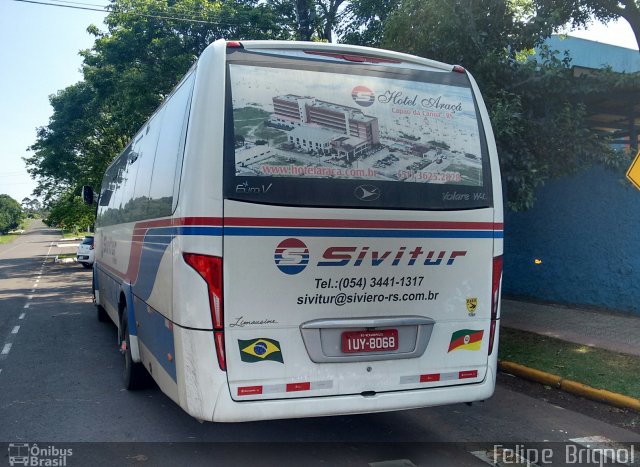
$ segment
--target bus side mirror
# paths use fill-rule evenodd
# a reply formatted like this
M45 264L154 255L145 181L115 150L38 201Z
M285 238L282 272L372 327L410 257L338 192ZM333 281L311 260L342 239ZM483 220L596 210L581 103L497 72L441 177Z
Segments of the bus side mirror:
M91 186L86 186L86 185L82 187L82 196L83 200L86 205L92 205L94 200L94 194L93 190Z

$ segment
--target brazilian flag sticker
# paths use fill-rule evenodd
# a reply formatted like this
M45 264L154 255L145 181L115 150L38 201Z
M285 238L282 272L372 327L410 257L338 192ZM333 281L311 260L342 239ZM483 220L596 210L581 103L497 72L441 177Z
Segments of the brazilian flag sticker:
M238 340L241 358L243 362L251 363L268 360L284 363L282 354L279 342L273 339L261 338L248 340Z

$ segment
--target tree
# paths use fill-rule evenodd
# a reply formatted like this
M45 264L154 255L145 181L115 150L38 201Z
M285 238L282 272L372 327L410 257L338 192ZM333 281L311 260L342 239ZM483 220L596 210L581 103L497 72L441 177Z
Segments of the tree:
M82 185L90 185L97 189L107 166L169 93L205 48L217 38L288 39L294 37L291 24L279 21L279 10L270 4L255 0L239 0L232 2L212 2L205 0L114 0L110 6L111 10L105 21L108 31L102 32L95 25L87 28L96 39L91 49L82 51L84 79L50 97L53 113L48 125L38 129L36 142L29 148L34 153L25 159L28 171L39 182L34 194L42 196L51 213L50 218L60 224L74 224L76 218L72 211L65 219L64 208L74 206L71 193L77 193Z
M553 18L556 25L570 24L575 27L585 26L594 18L607 22L614 19L621 18L626 20L632 28L640 50L640 0L532 0L532 13L538 18ZM557 30L557 25L553 29Z
M4 194L0 194L0 234L5 234L14 229L18 228L23 217L22 210L19 203L8 195Z
M58 227L65 229L80 231L92 226L95 222L94 207L85 205L81 197L77 195L72 191L67 191L53 204L45 221L46 225Z
M605 138L589 130L585 121L587 112L583 102L585 96L597 89L608 89L622 84L640 90L640 79L629 80L611 73L598 76L575 78L571 72L569 57L559 58L542 46L536 59L526 56L535 46L539 46L550 31L537 25L543 18L532 21L519 5L503 0L404 0L386 24L384 46L449 63L459 64L470 70L478 82L489 111L500 156L503 179L507 193L507 205L514 210L527 209L533 205L535 188L550 178L570 174L598 160L610 165L622 163L627 157L611 149Z
M41 208L42 207L40 201L36 198L32 198L26 197L21 201L21 205L23 212L29 215L29 217L33 217L38 214L40 214Z
M341 21L337 28L340 38L340 42L357 45L362 45L374 47L381 47L384 34L384 27L388 17L396 10L401 0L355 0L348 3L344 10Z
M638 89L638 77L622 80L612 74L577 79L572 76L568 60L543 51L537 62L523 59L567 18L552 9L552 0L332 0L237 0L233 2L212 2L208 0L113 0L104 32L93 26L88 29L96 38L93 48L83 51L83 80L50 97L53 113L48 125L39 129L32 156L26 158L28 170L39 182L34 194L42 197L46 206L54 212L53 219L65 213L56 206L69 206L71 196L84 184L99 188L104 170L167 95L208 44L217 38L292 39L332 40L335 31L343 42L385 47L462 65L471 70L480 84L490 112L499 147L509 206L519 210L532 205L534 188L551 177L567 174L596 159L615 164L619 159L599 136L585 129L583 97L597 88ZM569 0L560 0L563 5L573 5Z
M346 42L357 43L355 36L364 29L370 18L364 16L371 13L374 3L377 7L381 0L267 0L269 4L278 12L281 25L289 30L295 31L295 39L303 41L317 41L334 42L334 31L337 31L341 42L345 41L344 35L351 32L354 37ZM356 25L357 20L360 24Z

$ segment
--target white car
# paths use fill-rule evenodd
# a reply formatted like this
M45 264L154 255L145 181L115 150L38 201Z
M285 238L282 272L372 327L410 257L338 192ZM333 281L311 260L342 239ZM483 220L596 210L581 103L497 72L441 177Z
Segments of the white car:
M79 245L77 251L77 262L82 264L84 268L91 268L93 264L94 260L94 236L86 236L83 240Z

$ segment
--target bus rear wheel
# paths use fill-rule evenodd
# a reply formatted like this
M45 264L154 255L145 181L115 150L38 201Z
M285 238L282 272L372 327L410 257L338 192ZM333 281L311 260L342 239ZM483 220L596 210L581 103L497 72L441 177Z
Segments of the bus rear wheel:
M133 362L130 345L130 336L128 328L128 322L127 309L125 304L121 321L120 332L120 350L124 357L123 382L125 389L130 390L136 390L146 387L148 380L148 373L142 364L134 361Z
M108 322L110 319L108 314L102 305L98 304L96 299L95 280L95 278L92 284L93 300L94 304L96 307L97 314L97 318L99 322Z

